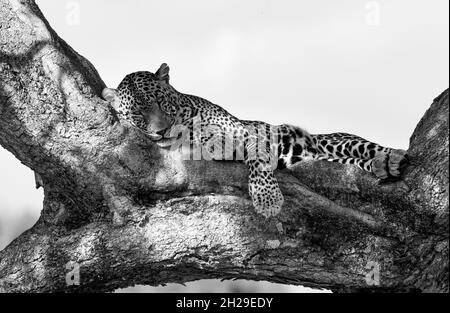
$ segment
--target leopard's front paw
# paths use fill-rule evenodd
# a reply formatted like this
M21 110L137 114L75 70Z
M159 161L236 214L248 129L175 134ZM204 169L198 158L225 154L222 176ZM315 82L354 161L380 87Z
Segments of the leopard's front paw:
M401 175L403 170L409 162L408 156L406 151L399 149L393 149L387 154L380 154L375 157L372 162L372 173L377 177L381 179L385 179L389 177L393 177L395 178Z
M254 184L250 184L249 187L250 194L256 211L261 214L267 218L277 215L281 210L284 200L284 198L278 186L276 188L267 186L265 187Z

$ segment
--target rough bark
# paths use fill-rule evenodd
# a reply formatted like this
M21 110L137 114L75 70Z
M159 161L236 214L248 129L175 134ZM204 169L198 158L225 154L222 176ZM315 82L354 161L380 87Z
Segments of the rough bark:
M286 199L282 212L274 218L267 219L255 213L247 193L247 172L244 165L231 162L196 161L182 160L179 153L161 150L142 134L118 122L113 112L100 97L104 84L93 66L70 47L52 30L32 0L0 0L0 144L42 177L45 197L41 216L36 224L0 252L0 292L107 291L136 284L156 285L172 282L185 282L203 278L240 278L301 285L338 291L409 291L448 292L448 179L448 90L436 98L414 131L408 152L412 161L401 181L381 184L372 176L350 166L324 162L303 163L295 171L278 171L276 175ZM80 265L80 284L68 286L66 282L67 265L76 262ZM379 285L365 278L378 265L380 269Z

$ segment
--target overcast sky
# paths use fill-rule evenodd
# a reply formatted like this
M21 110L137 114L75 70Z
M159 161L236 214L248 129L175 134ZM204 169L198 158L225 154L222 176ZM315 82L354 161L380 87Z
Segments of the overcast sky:
M171 67L171 83L178 91L198 95L224 107L235 116L245 119L257 119L275 124L288 123L304 127L312 133L343 131L353 133L387 146L406 149L413 129L434 98L448 87L449 49L449 0L414 0L365 1L359 0L288 1L246 0L207 1L89 0L71 1L37 0L38 4L55 31L76 50L91 61L109 87L116 87L127 73L139 70L155 71L163 61ZM43 192L34 190L33 173L0 146L0 249L10 240L12 228L22 230L38 217ZM25 220L30 223L19 228L16 224Z

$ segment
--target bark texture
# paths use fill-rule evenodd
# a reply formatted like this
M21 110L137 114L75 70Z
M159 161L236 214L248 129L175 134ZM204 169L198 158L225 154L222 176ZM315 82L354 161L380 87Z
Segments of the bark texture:
M41 216L36 224L0 252L0 292L108 291L137 284L157 285L172 282L184 282L205 278L239 278L268 281L341 291L398 291L448 292L449 229L448 114L448 90L436 98L417 126L411 138L409 152L411 163L401 181L381 184L374 177L351 166L325 162L303 163L294 171L278 171L276 175L285 198L285 206L278 217L267 219L255 213L247 193L247 171L244 165L231 162L185 161L179 153L161 150L142 134L118 122L113 112L100 97L104 84L94 67L70 47L52 30L34 2L30 0L0 0L0 144L41 176L45 197ZM80 267L80 285L68 285L66 281L75 261Z

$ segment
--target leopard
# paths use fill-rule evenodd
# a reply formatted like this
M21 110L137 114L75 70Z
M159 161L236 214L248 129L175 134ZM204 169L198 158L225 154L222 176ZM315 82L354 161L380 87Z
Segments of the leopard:
M379 180L399 180L409 162L406 150L385 147L358 136L346 133L312 134L302 128L288 124L274 125L260 121L246 120L239 119L220 106L200 97L179 92L170 84L169 66L164 62L156 72L142 71L133 72L125 76L116 89L106 87L101 95L112 107L122 121L143 132L154 142L164 148L174 145L177 140L186 140L190 143L199 145L205 152L206 160L232 160L245 163L248 169L248 192L256 212L267 218L278 215L282 209L284 198L274 172L280 169L294 169L300 162L310 160L322 160L353 165L366 172L372 173Z

